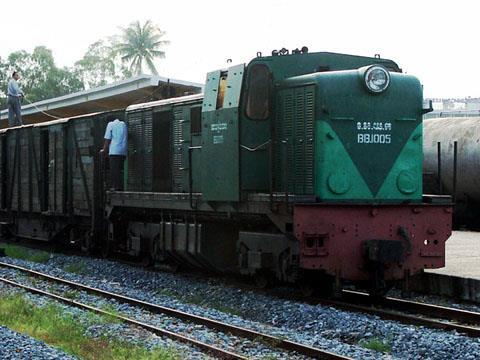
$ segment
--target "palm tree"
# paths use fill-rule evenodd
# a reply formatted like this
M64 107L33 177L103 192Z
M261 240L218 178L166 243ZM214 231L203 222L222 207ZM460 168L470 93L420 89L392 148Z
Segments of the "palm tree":
M122 61L130 63L129 69L133 73L138 75L143 72L143 64L145 61L152 74L158 74L153 61L156 58L165 58L165 52L159 49L163 46L169 44L169 40L159 40L166 34L160 28L148 20L142 26L139 21L133 22L126 28L122 29L123 33L121 37L121 42L117 44L116 49L121 57Z

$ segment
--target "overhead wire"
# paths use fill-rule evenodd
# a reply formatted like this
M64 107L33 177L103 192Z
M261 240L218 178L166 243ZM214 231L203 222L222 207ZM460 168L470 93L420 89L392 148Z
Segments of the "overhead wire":
M28 100L26 96L23 96L24 100L25 100L31 105L37 109L37 110L45 115L55 119L60 119L63 117L58 117L54 115L47 113L49 112L44 111L41 109L36 105Z

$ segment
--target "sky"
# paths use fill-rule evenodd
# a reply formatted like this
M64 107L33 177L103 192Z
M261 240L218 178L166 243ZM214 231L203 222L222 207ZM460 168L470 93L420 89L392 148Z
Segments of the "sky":
M35 46L44 45L51 49L58 66L71 66L82 57L90 44L100 39L120 33L120 27L126 27L130 22L150 20L167 33L164 38L172 42L164 48L167 57L156 62L160 76L203 83L207 72L228 66L226 60L231 58L233 63L248 63L259 51L267 55L274 49L308 46L310 52L325 51L370 56L377 54L396 61L404 72L417 76L423 84L425 97L480 97L480 53L478 25L480 14L474 1L461 0L451 1L405 0L401 1L347 0L324 1L318 0L245 0L241 1L217 0L170 0L114 2L85 0L79 1L26 0L2 7L0 45L0 57L6 57L11 52L23 49L31 52Z

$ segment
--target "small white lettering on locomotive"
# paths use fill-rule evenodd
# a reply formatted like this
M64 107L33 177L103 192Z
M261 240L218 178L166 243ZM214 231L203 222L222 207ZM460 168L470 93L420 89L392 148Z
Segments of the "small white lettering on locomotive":
M224 143L224 139L223 135L215 135L217 136L213 136L213 144L220 144Z
M357 122L356 127L358 132L357 135L357 143L362 144L391 144L391 137L392 123L388 122L385 123L381 122Z
M227 123L217 123L215 124L211 124L211 129L212 131L216 131L227 130Z

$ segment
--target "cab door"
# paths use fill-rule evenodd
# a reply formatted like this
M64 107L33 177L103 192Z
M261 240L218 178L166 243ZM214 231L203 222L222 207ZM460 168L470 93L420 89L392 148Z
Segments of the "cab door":
M202 188L203 198L207 201L238 201L240 196L239 163L239 104L244 72L244 64L229 67L226 71L216 71L208 73L205 88L205 94L202 106L202 125L203 123L201 158L202 164Z

